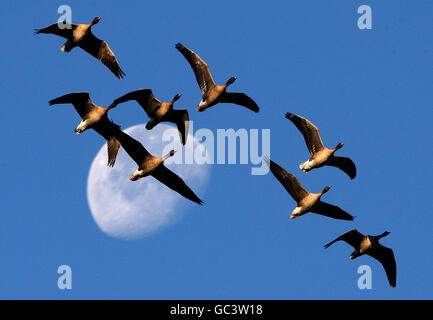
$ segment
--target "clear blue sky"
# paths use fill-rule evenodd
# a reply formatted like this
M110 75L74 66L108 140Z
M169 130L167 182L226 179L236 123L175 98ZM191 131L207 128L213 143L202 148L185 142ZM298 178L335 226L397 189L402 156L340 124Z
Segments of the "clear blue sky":
M2 37L0 60L3 76L0 94L2 99L0 131L2 138L0 210L3 219L0 225L0 298L34 299L432 299L433 278L432 239L432 107L433 1L255 1L218 1L208 5L201 1L124 1L114 4L103 1L19 1L2 3L0 14ZM178 92L184 94L177 104L188 108L195 128L246 128L271 128L271 157L295 175L310 191L317 192L327 184L333 187L324 199L341 207L357 217L354 222L339 221L310 214L294 220L288 219L295 203L272 175L250 176L250 165L214 165L202 207L192 206L180 221L147 238L134 241L124 241L108 237L97 227L90 213L86 195L87 176L92 161L104 140L91 131L77 137L73 131L80 119L71 106L48 107L48 100L73 91L89 91L94 102L105 107L115 98L131 90L150 86L158 97L168 100ZM57 7L63 4L71 5L73 23L87 23L97 15L103 19L93 29L97 36L108 41L127 76L119 81L101 64L78 48L66 55L59 50L64 39L50 35L33 36L33 29L46 26L58 20ZM230 89L248 93L262 107L259 114L232 105L221 105L200 114L194 110L201 97L190 67L173 46L179 41L199 53L208 63L217 82L224 82L232 75L240 77ZM287 111L309 118L319 127L326 145L334 146L341 141L345 144L338 154L350 156L356 163L359 174L353 182L335 168L323 168L304 175L297 166L309 156L302 136L284 116ZM341 242L324 251L323 245L353 227L367 234L392 233L381 242L394 250L398 268L397 289L390 288L381 265L369 257L348 260L352 248ZM130 105L112 111L111 118L126 127L145 122L147 118L141 109ZM360 291L357 286L357 267L367 263L373 268L373 289ZM63 264L72 266L73 290L57 289L57 267ZM373 12L373 30L359 30L357 8L363 4L371 5Z

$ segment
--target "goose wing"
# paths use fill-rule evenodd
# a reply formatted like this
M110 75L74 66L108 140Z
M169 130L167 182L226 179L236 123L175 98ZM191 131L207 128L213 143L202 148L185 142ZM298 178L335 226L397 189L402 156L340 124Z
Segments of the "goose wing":
M324 147L318 128L314 124L308 120L302 117L290 113L286 113L286 118L290 120L298 129L302 134L311 155L325 148Z
M69 40L73 39L73 30L78 26L75 24L71 24L63 22L59 22L52 24L44 28L38 29L34 29L34 33L37 34L43 33L48 34L52 34L63 37Z
M272 173L283 186L296 202L298 202L305 198L309 193L302 185L295 176L287 171L276 163L269 159L270 158L265 157L264 159L267 163Z
M113 167L115 163L118 152L120 148L120 143L115 136L116 130L120 130L120 126L110 121L106 118L104 118L92 126L92 129L102 136L107 140L107 145L108 161L107 165L110 167Z
M153 117L156 111L161 105L161 101L155 98L153 94L151 89L145 88L147 89L140 89L132 91L114 100L110 107L110 108L114 108L117 104L128 101L133 100L137 101L149 117Z
M354 163L351 159L347 157L342 157L334 156L332 157L326 161L326 165L336 167L343 171L344 172L352 179L354 179L356 175L356 167Z
M106 41L101 40L95 37L91 32L79 42L79 47L86 51L100 61L107 67L108 67L113 74L118 78L124 78L125 74L119 65L118 60Z
M179 43L177 42L176 47L189 63L194 72L197 82L203 94L204 94L213 87L215 83L211 74L208 66L206 62L201 59L197 54Z
M391 287L396 287L396 277L397 271L395 257L392 249L385 247L378 243L374 248L374 249L367 252L367 254L379 261L382 265L385 270L389 283Z
M187 110L185 109L175 110L173 109L169 114L167 118L167 121L174 123L175 123L178 129L181 141L184 146L186 144L189 128L189 115Z
M203 203L187 185L181 178L162 164L157 169L153 171L151 175L159 181L171 189L177 192L184 197L196 203L201 204Z
M354 217L340 208L338 207L319 200L313 207L310 211L314 213L315 213L329 217L336 219L345 220L352 220L355 218Z
M53 99L49 101L49 105L62 104L66 104L71 103L82 119L91 111L91 109L95 107L94 103L91 100L88 92L77 92L75 93L70 93L57 98Z
M142 144L121 130L119 129L115 131L115 136L120 143L123 148L128 154L137 164L140 167L145 160L152 156L144 147Z
M359 232L355 229L353 229L341 235L334 240L324 246L326 248L327 248L334 243L341 240L344 241L356 249L359 249L360 245L364 238L364 235Z
M243 106L255 112L259 112L259 108L255 101L244 93L239 93L227 92L219 97L219 102L224 103L232 103Z

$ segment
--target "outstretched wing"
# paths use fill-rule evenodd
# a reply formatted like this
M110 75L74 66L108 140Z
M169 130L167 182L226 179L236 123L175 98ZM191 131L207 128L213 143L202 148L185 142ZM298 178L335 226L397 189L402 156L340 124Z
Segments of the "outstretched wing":
M151 89L147 88L145 89L140 89L132 91L114 100L110 108L114 108L117 104L132 100L137 101L149 117L153 117L155 112L160 106L161 102L157 99L154 96Z
M296 202L298 202L305 198L309 193L302 185L293 174L290 173L276 163L271 160L267 157L263 158L267 163L272 173L283 186Z
M378 243L375 248L366 253L376 259L381 263L385 270L389 283L391 287L396 287L396 277L397 271L395 258L392 249L383 246Z
M221 95L219 99L219 102L224 103L232 103L240 105L245 107L255 112L259 112L259 108L255 101L244 93L240 93L226 92L227 93Z
M344 172L352 179L354 179L356 175L356 167L354 163L351 159L347 157L343 157L333 156L327 160L325 164L329 166L337 167L338 168Z
M102 41L90 33L89 35L88 35L80 41L79 46L81 48L93 56L100 61L107 67L108 67L113 74L118 78L122 78L126 75L120 67L117 59L113 52L106 41Z
M203 203L187 185L181 178L162 164L154 171L153 171L151 175L166 186L182 195L184 197L196 203L201 204Z
M144 147L142 144L121 130L119 129L115 131L115 136L120 143L123 148L128 154L137 164L140 167L145 159L152 156Z
M183 145L187 144L186 143L189 129L189 115L187 110L186 109L182 109L176 110L173 109L169 114L167 121L171 122L176 124L178 129L181 140Z
M201 59L197 54L179 43L176 44L176 49L178 49L182 55L186 58L194 72L197 82L203 94L204 94L213 87L215 83L211 74L208 66L206 62Z
M341 235L334 240L324 246L326 248L327 248L334 243L341 240L344 241L353 247L353 248L358 249L360 246L364 238L364 235L360 233L355 229L353 229Z
M107 165L110 167L113 167L115 163L119 149L120 149L120 143L115 136L116 131L121 129L118 125L110 121L106 118L104 118L92 126L93 129L107 140L107 145L108 161Z
M319 200L310 210L311 212L315 213L329 217L336 219L345 220L352 220L355 218L354 217L340 208L338 207Z
M311 155L323 149L324 147L318 128L314 124L308 120L304 118L294 114L286 113L286 118L290 120L298 129L302 134Z
M35 29L34 32L36 34L44 33L47 34L52 34L63 37L69 40L73 39L73 31L77 26L76 24L72 24L64 22L65 21L62 21L55 23L48 26L44 28L39 29Z
M71 103L82 119L95 107L95 106L91 100L88 92L76 92L74 93L70 93L57 98L53 99L49 101L49 105L62 104L66 104Z

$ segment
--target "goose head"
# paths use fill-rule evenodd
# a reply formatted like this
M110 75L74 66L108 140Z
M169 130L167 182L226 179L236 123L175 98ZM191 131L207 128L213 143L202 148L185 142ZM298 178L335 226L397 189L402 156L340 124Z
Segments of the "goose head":
M143 170L138 170L138 169L131 175L130 180L132 181L136 181L143 177Z
M331 187L332 186L327 186L321 191L320 195L322 195L329 191Z
M95 17L90 24L92 26L98 23L101 19L100 17Z
M172 100L171 103L173 106L174 102L175 102L183 95L181 94L176 94Z
M343 147L344 143L340 143L342 142L338 143L336 147L334 148L334 152L339 149Z
M381 238L386 236L390 234L390 232L386 231L384 232L380 235L378 236Z
M208 108L206 103L203 101L202 100L196 108L197 111L202 112Z
M163 162L170 157L175 156L173 155L177 152L175 150L171 150L168 154L163 157L162 160Z
M230 77L232 78L228 79L225 85L225 87L229 86L230 85L236 81L237 79L237 77Z

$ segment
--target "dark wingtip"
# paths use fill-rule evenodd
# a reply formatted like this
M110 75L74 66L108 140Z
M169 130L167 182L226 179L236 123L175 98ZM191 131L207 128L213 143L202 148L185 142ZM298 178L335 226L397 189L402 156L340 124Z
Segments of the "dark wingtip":
M33 29L34 33L35 34L39 34L41 30L42 29Z
M285 118L290 119L292 119L294 116L294 114L288 112L285 114Z
M185 47L180 43L178 41L175 46L175 48L179 50Z

